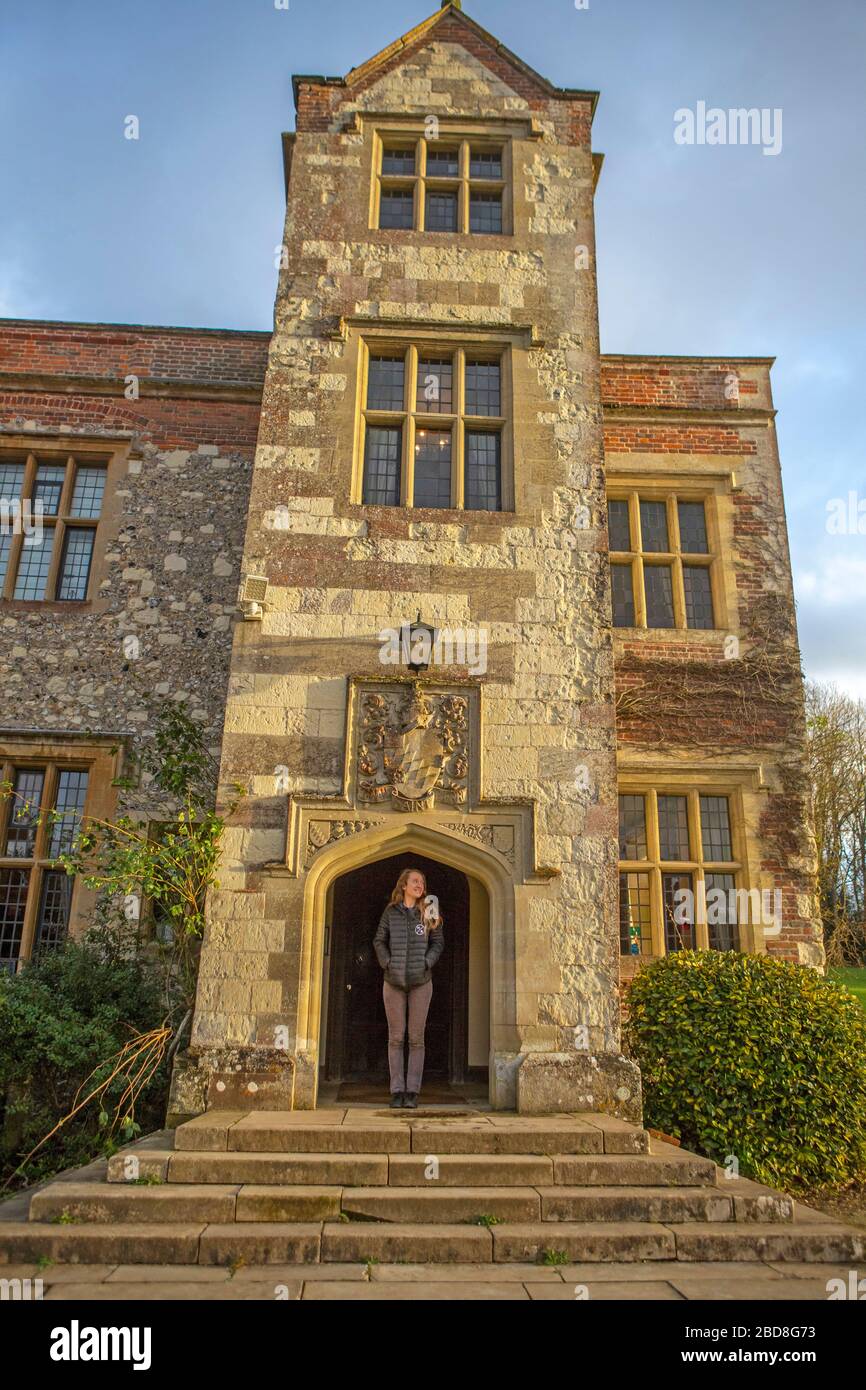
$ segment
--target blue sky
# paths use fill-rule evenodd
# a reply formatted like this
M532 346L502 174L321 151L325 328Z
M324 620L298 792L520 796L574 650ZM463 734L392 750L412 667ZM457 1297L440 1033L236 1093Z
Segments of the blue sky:
M593 146L607 155L597 198L602 345L609 352L775 355L774 388L806 673L866 696L866 534L829 534L826 503L854 491L866 514L866 472L861 414L866 366L866 139L866 2L855 0L592 0L581 10L570 0L469 0L467 12L557 85L600 89ZM343 74L432 12L433 1L292 0L281 10L271 0L44 0L15 7L7 0L0 18L0 315L268 329L276 277L273 252L283 227L280 132L293 127L292 72ZM710 106L782 108L782 150L773 158L756 146L682 146L673 140L675 110L704 101ZM133 113L140 120L140 140L123 139L124 118Z

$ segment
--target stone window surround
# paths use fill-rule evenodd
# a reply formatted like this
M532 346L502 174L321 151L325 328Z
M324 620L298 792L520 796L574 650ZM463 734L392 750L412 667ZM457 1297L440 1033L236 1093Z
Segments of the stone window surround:
M511 343L499 336L452 333L447 331L411 333L411 328L406 333L361 331L358 335L358 355L355 465L351 497L354 504L363 505L365 442L369 416L378 424L402 425L401 504L391 510L412 510L413 450L415 428L419 422L431 429L452 430L451 471L452 485L451 508L442 511L459 510L463 516L483 519L514 510L513 442L511 425L512 385ZM497 513L464 510L464 447L467 418L476 428L500 434L501 505ZM427 356L431 358L450 356L454 362L455 409L452 414L414 410L418 359ZM370 355L404 354L404 411L388 412L367 409L368 372ZM464 407L466 359L477 355L481 360L498 361L500 368L500 416L466 417Z
M82 819L105 818L113 813L116 797L114 781L119 772L122 755L119 749L121 736L82 735L66 731L29 733L0 730L0 763L3 783L12 782L17 769L42 768L46 773L42 804L50 809L54 804L59 771L88 771L88 784ZM29 960L33 950L43 877L52 862L47 854L49 827L46 823L38 828L33 858L6 856L6 833L16 806L11 796L4 796L0 801L0 869L22 868L31 870L18 962ZM95 894L77 879L73 881L67 933L74 935L90 923Z
M0 598L0 611L49 611L53 613L70 613L93 608L100 602L99 589L105 574L105 556L109 539L116 533L119 509L115 497L116 489L126 470L126 456L129 450L129 441L64 434L59 436L4 435L0 443L0 464L25 463L28 474L35 466L33 461L66 465L71 458L84 466L103 466L107 471L99 519L84 519L82 524L96 529L86 599L60 600L48 597L41 599L19 599L12 597L23 540L22 536L13 534L5 582ZM46 590L48 594L55 592L65 523L61 518L56 524L59 534L55 544Z
M610 564L630 568L635 622L633 627L616 626L614 630L619 633L648 630L654 634L687 632L700 636L731 630L731 608L728 576L722 557L732 552L723 537L719 503L721 493L730 491L734 481L728 474L717 479L685 474L651 476L621 475L608 468L607 501L628 501L632 550L623 552L610 550ZM643 567L649 564L669 565L672 573L674 623L672 627L648 629ZM701 565L709 569L714 621L712 629L687 626L683 574L683 560L688 564ZM708 546L707 553L690 555L680 549L677 501L704 503ZM668 552L644 552L641 547L640 499L666 503L669 540L672 547Z
M453 128L439 116L439 133L436 139L428 137L425 119L378 121L373 130L373 176L371 190L370 229L381 230L423 233L427 191L458 191L457 230L452 233L427 233L437 237L452 235L491 236L498 241L514 234L512 183L512 128L504 123L501 131L487 124L461 124ZM381 229L379 225L382 188L389 189L411 189L413 193L413 227L401 229ZM500 192L502 200L502 231L495 233L470 233L470 196L472 192L485 193ZM427 147L439 144L446 149L456 147L459 152L459 171L457 175L428 178L426 170ZM382 172L385 145L410 147L413 143L415 150L415 174L389 175ZM470 173L470 155L473 150L488 153L502 151L502 179L471 178Z
M705 872L732 873L737 891L770 888L772 881L761 874L759 848L754 839L754 827L760 814L756 794L768 792L762 765L730 766L720 771L684 767L673 770L668 766L634 768L622 762L618 774L618 795L644 796L646 804L647 860L618 860L618 873L645 872L650 878L653 953L635 958L644 961L666 954L661 882L662 872L691 872L695 893ZM698 857L674 862L660 860L657 797L662 796L687 796L691 849ZM727 797L733 859L724 863L704 859L699 814L699 797L703 795ZM740 951L764 952L764 934L760 923L739 922ZM708 923L697 921L695 928L696 949L709 950Z

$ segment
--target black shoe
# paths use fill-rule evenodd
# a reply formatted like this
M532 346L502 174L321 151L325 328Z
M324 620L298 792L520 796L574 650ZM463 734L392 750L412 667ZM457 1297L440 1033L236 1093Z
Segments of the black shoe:
M406 1102L406 1093L401 1091L392 1093L391 1099L389 1108L396 1109L403 1108Z
M404 1095L404 1100L403 1102L404 1108L408 1108L412 1109L417 1108L417 1093L407 1092Z

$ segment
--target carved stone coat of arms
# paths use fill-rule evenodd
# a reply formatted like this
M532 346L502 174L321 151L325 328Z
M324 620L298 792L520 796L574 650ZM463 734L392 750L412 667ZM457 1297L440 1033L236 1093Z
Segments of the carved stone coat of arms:
M393 690L362 693L358 729L358 802L365 803L391 801L396 808L407 810L429 808L438 796L454 805L462 805L468 797L468 699L464 696L426 690L417 685L397 687Z

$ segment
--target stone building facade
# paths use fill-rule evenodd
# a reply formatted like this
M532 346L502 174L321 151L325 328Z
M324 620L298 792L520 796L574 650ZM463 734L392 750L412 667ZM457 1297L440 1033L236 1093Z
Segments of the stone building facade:
M236 782L247 792L229 821L220 886L211 899L190 1052L177 1088L177 1109L313 1107L336 1086L380 1075L384 1032L370 938L399 868L419 863L442 904L451 958L434 991L429 1057L444 1086L486 1085L493 1106L526 1111L597 1109L640 1118L640 1076L620 1050L619 985L642 961L679 947L761 950L820 966L804 767L802 689L768 361L602 356L599 349L593 199L600 163L590 144L596 93L554 88L451 4L416 29L343 79L296 77L297 131L285 138L287 211L273 335L10 322L0 325L0 449L28 496L40 468L64 460L43 594L20 597L23 542L12 537L0 620L6 773L93 769L84 815L110 802L111 749L148 736L146 688L185 702L221 744L220 804ZM3 860L4 874L32 876L5 932L7 960L26 958L39 936L49 861L40 854ZM69 601L71 533L88 527L73 505L97 467L107 470L85 593ZM73 930L90 908L78 884L69 911Z
M180 701L205 727L214 750L219 751L247 506L268 342L268 334L5 320L0 328L0 462L4 508L0 550L0 678L3 778L19 795L7 799L0 887L0 964L12 968L62 931L84 929L94 905L88 890L50 868L49 830L31 831L19 819L24 804L65 805L95 817L131 809L111 783L130 769L141 739L153 734L155 713L162 701ZM85 535L87 568L71 562L69 534ZM41 542L35 521L38 502L43 512Z

